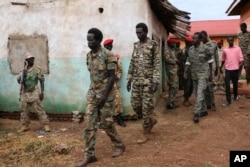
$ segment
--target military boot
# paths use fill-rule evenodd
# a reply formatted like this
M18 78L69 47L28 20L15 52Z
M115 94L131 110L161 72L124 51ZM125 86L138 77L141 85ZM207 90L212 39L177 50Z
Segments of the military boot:
M125 149L125 146L124 145L120 147L115 147L115 149L112 155L113 159L115 157L119 157L120 156L124 153Z
M199 121L199 115L198 114L194 114L194 115L193 119L194 123L198 123Z
M146 143L149 139L149 128L144 128L143 133L144 134L140 135L138 141L137 139L137 144L141 144Z
M77 165L74 167L85 167L90 163L96 162L97 160L95 156L92 156L87 154L84 156L84 160L82 161Z
M123 126L121 127L126 127L126 124L123 119L121 115L122 114L118 114L116 117L118 125Z
M29 129L28 125L22 125L21 129L17 131L20 132L25 132L29 130Z
M44 126L44 131L46 132L50 132L51 131L49 126L47 125Z
M148 133L150 133L150 132L154 126L156 124L157 124L158 121L156 121L158 120L152 117L148 118L150 119L150 125L148 129Z

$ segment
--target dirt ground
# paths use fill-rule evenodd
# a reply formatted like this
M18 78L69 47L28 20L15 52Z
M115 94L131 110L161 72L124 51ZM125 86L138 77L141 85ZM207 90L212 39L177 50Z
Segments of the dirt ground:
M194 105L188 107L182 106L182 97L179 97L177 103L181 106L175 110L166 110L165 105L166 99L161 98L158 103L155 112L158 119L158 124L153 128L150 141L141 145L136 144L137 135L142 133L141 120L135 121L127 121L127 128L116 126L126 145L126 150L122 157L115 158L111 158L113 147L105 133L99 129L97 136L96 152L97 162L89 165L91 167L189 167L229 167L229 150L250 150L250 106L249 99L241 95L239 101L235 102L229 107L223 107L222 104L225 100L225 95L219 94L215 94L217 111L209 111L209 115L200 119L199 124L194 124L192 120L193 113L192 110ZM0 119L0 167L12 167L16 166L27 167L72 167L78 162L83 159L83 154L82 150L84 144L81 137L84 129L84 123L76 124L69 122L51 122L52 133L45 133L39 130L40 126L38 121L32 121L31 126L31 131L24 133L17 133L21 123L17 120ZM61 154L57 152L58 148L65 148ZM194 104L194 98L190 100Z

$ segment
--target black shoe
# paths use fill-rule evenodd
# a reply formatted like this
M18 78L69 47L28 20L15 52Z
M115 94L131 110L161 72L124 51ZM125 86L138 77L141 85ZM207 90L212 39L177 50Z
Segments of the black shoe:
M178 106L173 103L168 103L167 105L167 109L174 109L180 107Z
M123 126L121 127L126 127L126 124L123 120L121 114L118 114L116 117L118 125Z
M206 110L205 112L201 112L200 115L200 117L203 117L208 115L208 112Z
M199 115L198 114L194 114L194 115L193 119L194 123L198 123L199 121Z
M97 160L95 156L85 156L83 161L81 162L77 165L74 167L85 167L90 163L96 162Z
M212 107L211 103L210 105L207 105L207 109L211 109Z

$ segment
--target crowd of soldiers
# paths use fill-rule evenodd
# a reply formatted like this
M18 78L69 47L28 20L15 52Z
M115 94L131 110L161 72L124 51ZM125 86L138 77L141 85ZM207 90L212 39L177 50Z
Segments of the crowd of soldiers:
M198 123L200 117L208 115L207 109L216 110L214 95L214 90L220 89L224 90L224 77L222 69L225 62L227 85L226 91L228 101L228 82L231 78L234 84L243 65L243 58L239 58L239 62L234 62L240 64L239 69L231 71L228 67L227 57L229 53L223 50L221 41L216 42L209 39L206 31L195 32L192 37L185 37L185 48L181 50L179 41L172 39L167 40L167 46L164 53L166 71L169 93L168 99L166 105L167 109L175 109L179 106L175 103L178 91L183 89L184 95L183 105L187 107L191 105L190 98L194 90L196 101L194 108L194 113L193 122ZM87 94L87 105L84 119L85 127L83 135L85 143L83 161L76 165L78 167L84 167L89 164L97 161L95 154L96 133L98 128L103 129L115 147L112 157L118 157L122 155L125 150L125 145L115 127L113 121L114 116L117 120L118 124L124 127L127 126L121 116L122 111L119 84L122 72L122 65L119 60L121 55L112 53L113 39L109 39L105 40L102 47L103 34L98 28L91 28L87 33L87 42L90 50L87 54L87 68L90 74L90 78L91 82ZM153 128L158 122L154 114L154 93L157 91L160 80L160 61L159 44L147 36L148 32L148 26L144 23L138 23L135 28L138 41L134 43L134 47L127 75L127 91L131 93L131 104L134 111L143 118L142 125L143 133L138 135L137 144L146 143L150 138L151 132ZM21 117L22 128L18 132L24 132L29 130L29 112L31 108L38 114L40 123L43 125L46 132L50 131L48 118L45 112L42 104L44 88L44 77L39 67L33 67L34 63L35 57L32 53L25 53L25 58L24 69L18 78L18 82L20 85L20 99L22 108ZM250 80L250 36L245 23L240 25L242 31L239 35L239 44L244 56L244 65L246 72L247 83L249 84ZM229 47L233 48L233 38L228 37ZM237 91L234 91L234 100L237 100ZM40 83L40 89L38 86L38 80ZM235 78L235 71L237 74ZM235 89L237 90L237 84Z
M165 58L168 90L167 109L174 109L179 106L174 102L178 93L178 89L183 91L184 100L183 105L187 107L191 105L190 98L194 89L196 100L194 108L194 113L193 122L198 123L200 117L207 116L209 109L216 111L216 108L214 96L214 91L221 90L226 92L226 102L222 106L227 106L231 105L230 80L233 84L234 101L238 101L238 80L242 72L242 68L244 67L246 74L246 81L248 85L250 82L250 32L248 32L246 23L240 24L241 32L238 34L239 46L234 46L234 39L231 35L227 39L229 46L228 48L223 48L223 40L214 41L209 39L209 37L206 31L197 32L191 37L184 37L185 46L182 50L179 48L180 42L179 40L171 38L167 41L167 48L164 55ZM237 72L237 76L233 74Z

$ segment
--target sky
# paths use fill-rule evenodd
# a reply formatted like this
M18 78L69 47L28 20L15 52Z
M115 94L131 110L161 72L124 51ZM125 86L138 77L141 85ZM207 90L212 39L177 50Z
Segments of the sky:
M186 11L192 14L188 15L191 16L191 21L206 20L216 20L233 19L237 19L241 17L237 16L227 16L227 14L225 13L233 1L234 0L168 0L172 5L176 7L180 10Z

